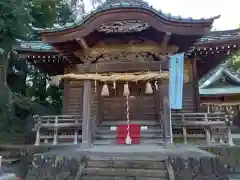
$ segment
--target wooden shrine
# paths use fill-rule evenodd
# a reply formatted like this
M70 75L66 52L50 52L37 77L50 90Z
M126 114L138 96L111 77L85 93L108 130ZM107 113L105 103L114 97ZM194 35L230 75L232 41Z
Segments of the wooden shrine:
M138 124L140 128L140 144L171 143L172 131L174 137L184 138L184 142L187 143L187 137L194 138L205 138L209 144L212 138L209 130L213 126L225 127L226 114L210 114L210 112L200 112L200 98L198 88L198 79L205 74L212 67L219 62L215 60L209 60L210 53L212 57L227 56L229 52L238 49L239 45L235 34L222 40L215 39L221 36L221 32L209 33L212 23L217 17L206 19L185 19L181 17L172 17L156 10L141 1L120 3L114 0L110 5L103 4L90 14L77 23L57 29L48 29L41 31L41 42L20 42L20 46L16 48L21 58L25 58L43 71L53 76L53 82L59 84L63 89L64 98L62 115L50 116L35 116L36 124L36 144L45 143L81 143L85 148L93 144L116 144L116 133L118 125L129 124ZM170 110L168 89L169 83L169 57L180 52L185 52L184 71L183 108L179 110ZM222 121L212 123L218 119Z

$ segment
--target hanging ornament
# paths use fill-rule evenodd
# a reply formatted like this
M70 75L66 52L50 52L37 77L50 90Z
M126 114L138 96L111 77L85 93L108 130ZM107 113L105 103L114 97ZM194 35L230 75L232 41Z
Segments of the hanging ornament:
M113 89L116 89L116 82L114 80L113 85Z
M146 83L145 95L146 94L152 94L153 92L152 86L151 85L149 81Z
M109 96L109 91L107 83L105 81L105 85L104 83L101 94L103 96Z
M154 84L155 85L155 89L158 90L159 89L158 84L158 82L156 80Z
M129 96L130 94L128 82L127 81L124 85L124 90L123 95L125 96Z
M95 80L94 83L94 90L96 94L97 91L97 80Z

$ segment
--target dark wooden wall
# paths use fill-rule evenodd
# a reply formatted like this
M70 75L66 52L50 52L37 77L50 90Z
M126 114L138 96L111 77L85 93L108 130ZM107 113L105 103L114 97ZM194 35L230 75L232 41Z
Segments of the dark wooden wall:
M113 83L108 83L110 95L106 97L102 97L101 94L103 83L98 82L95 89L95 83L96 82L92 81L91 96L91 119L99 121L104 120L125 120L127 112L126 99L123 95L124 82L117 82L116 89L113 89ZM129 112L131 120L158 120L160 115L163 110L161 106L161 91L156 92L154 82L152 82L152 86L154 90L154 93L150 95L145 95L146 82L132 82L134 83L129 83L129 87L131 95L129 99ZM83 81L72 80L64 81L64 100L63 113L66 114L82 115L83 104ZM196 94L198 90L196 90L196 82L194 81L192 67L192 66L189 60L185 65L185 70L188 70L190 81L184 85L183 96L183 109L176 112L197 112L197 103ZM168 86L168 80L164 83Z
M129 116L131 120L155 120L157 117L157 112L154 94L146 95L145 92L146 82L141 82L135 83L129 83L130 96L128 101L129 103ZM107 120L126 120L127 112L127 99L124 95L123 97L124 86L124 82L121 82L116 84L116 89L113 89L112 83L108 85L110 93L110 96L100 98L101 100L100 102L103 107L102 114L102 119ZM101 84L102 88L103 84Z
M63 114L75 115L79 115L82 116L83 96L83 83L80 81L65 81L64 84L64 89L63 110Z

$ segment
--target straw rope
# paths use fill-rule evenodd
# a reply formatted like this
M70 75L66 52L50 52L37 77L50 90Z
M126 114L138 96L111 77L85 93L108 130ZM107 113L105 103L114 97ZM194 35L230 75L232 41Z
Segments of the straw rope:
M165 72L145 72L129 73L125 73L99 74L71 74L59 75L52 77L52 82L49 83L53 84L58 85L61 80L65 79L69 79L88 80L95 80L104 82L111 81L136 81L134 82L140 81L164 79L164 78L167 79L169 78L169 74L166 70ZM187 74L185 72L184 77L184 81L187 82L188 82L189 78Z

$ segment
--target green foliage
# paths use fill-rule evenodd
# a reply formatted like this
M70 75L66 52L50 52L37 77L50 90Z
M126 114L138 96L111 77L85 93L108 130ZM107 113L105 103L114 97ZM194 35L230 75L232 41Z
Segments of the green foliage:
M29 40L35 40L39 39L38 34L32 31L31 25L41 28L52 27L56 23L64 24L66 22L72 21L72 18L70 10L67 4L64 0L0 0L0 129L1 127L0 142L2 137L10 133L22 133L19 131L24 131L24 126L23 119L27 117L26 115L32 114L37 112L38 105L32 104L33 107L29 109L33 112L26 111L25 107L20 105L18 101L11 99L12 93L10 92L15 92L27 96L35 102L40 102L48 107L53 105L59 111L61 108L61 91L57 88L50 87L47 85L48 75L41 72L37 69L30 66L26 60L19 60L18 56L11 49L16 39ZM27 103L28 107L31 104ZM16 111L16 106L19 109Z
M230 57L228 64L229 62L229 66L235 70L236 71L238 71L240 68L240 52L238 52L234 54Z
M35 27L42 28L46 28L51 27L55 24L53 23L65 23L68 21L72 21L71 16L71 12L67 3L63 0L32 0L31 2L31 6L30 13L33 18L33 26Z
M29 24L31 18L29 12L29 4L27 0L16 0L18 1L12 0L1 0L0 3L0 47L6 50L11 49L12 45L16 38L21 39L26 37L26 35L30 33L30 29Z

